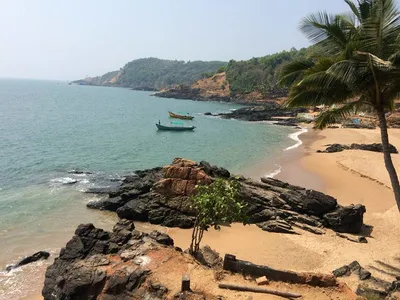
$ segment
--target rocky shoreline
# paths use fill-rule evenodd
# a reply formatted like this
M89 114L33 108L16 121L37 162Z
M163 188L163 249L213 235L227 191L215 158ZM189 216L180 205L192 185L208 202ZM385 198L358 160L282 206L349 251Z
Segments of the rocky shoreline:
M190 198L196 184L210 184L216 177L229 178L235 177L225 169L213 166L206 162L197 163L193 161L177 158L170 165L141 171L136 171L134 176L127 176L119 187L110 191L104 190L96 192L108 193L108 198L87 203L89 208L113 211L121 218L137 221L144 221L169 227L190 228L194 225L195 213L191 207ZM326 227L338 232L351 233L359 233L363 225L363 216L366 208L362 205L353 205L345 207L338 205L337 200L332 197L313 190L309 190L269 178L262 178L260 182L242 177L237 178L242 186L241 197L247 206L246 210L250 224L255 224L264 231L297 234L304 230L317 234L323 234Z

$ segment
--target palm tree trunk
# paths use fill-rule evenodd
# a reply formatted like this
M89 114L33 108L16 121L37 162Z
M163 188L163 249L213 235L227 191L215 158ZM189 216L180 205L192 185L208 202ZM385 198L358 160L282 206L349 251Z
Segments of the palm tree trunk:
M398 177L394 166L392 161L389 146L389 140L387 126L386 119L383 106L377 109L377 113L379 121L379 125L381 133L381 137L383 150L385 166L389 174L390 179L395 198L396 203L399 211L400 211L400 186Z

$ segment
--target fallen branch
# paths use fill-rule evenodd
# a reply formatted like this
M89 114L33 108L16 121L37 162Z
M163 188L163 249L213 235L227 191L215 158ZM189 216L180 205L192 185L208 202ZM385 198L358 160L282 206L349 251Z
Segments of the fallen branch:
M250 262L241 260L237 260L234 255L226 254L224 258L223 269L229 271L246 275L249 275L253 277L259 277L266 276L269 280L274 281L279 281L291 283L312 285L310 286L330 287L337 286L337 282L335 277L331 274L325 274L302 272L296 272L283 270L279 270L271 268L267 266L257 265Z
M243 286L231 284L227 284L221 283L222 284L218 284L219 288L232 290L249 292L262 293L275 295L287 298L298 298L302 297L302 295L279 291L256 287L247 286Z

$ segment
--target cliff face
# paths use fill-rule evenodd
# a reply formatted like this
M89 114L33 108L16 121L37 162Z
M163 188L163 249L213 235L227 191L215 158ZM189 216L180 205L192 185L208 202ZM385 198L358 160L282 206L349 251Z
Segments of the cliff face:
M154 96L164 98L187 99L199 101L220 101L244 104L263 104L273 100L280 101L286 97L286 93L271 94L268 96L263 96L262 93L256 90L248 93L233 93L230 85L226 77L226 72L220 72L208 78L201 79L195 82L191 85L180 85L176 87L165 89L155 93Z

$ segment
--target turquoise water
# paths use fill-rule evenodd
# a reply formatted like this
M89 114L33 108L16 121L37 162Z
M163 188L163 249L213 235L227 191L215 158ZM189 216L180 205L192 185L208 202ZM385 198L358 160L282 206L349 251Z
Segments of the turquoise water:
M90 187L108 185L111 179L118 178L135 170L168 164L175 157L184 157L196 160L206 160L237 173L242 173L269 157L273 168L273 159L285 148L295 143L287 136L295 131L289 128L257 123L251 123L204 116L204 112L225 112L240 106L214 102L200 102L150 97L150 93L117 88L74 86L61 82L2 79L0 85L0 268L22 256L44 249L53 251L61 246L70 238L77 224L84 222L94 222L98 224L111 224L115 216L85 209L85 203L98 196L82 193ZM191 112L195 117L194 121L184 121L197 127L194 132L158 132L154 124L159 120L165 124L169 124L168 110ZM67 172L71 170L86 170L94 174L76 176ZM0 296L9 293L0 275ZM76 184L65 184L76 179Z

